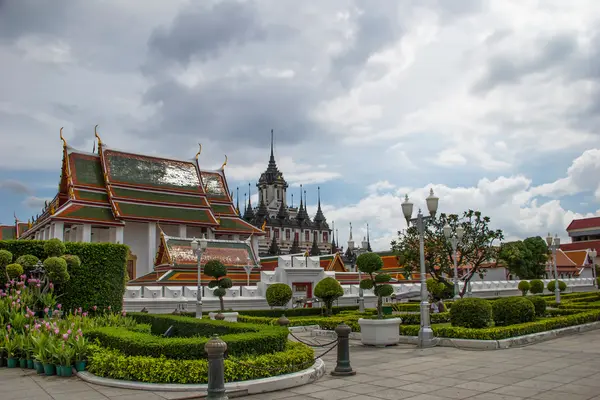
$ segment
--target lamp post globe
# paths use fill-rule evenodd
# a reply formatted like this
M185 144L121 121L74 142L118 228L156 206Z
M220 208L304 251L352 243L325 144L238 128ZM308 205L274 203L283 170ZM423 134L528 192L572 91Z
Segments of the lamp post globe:
M402 203L401 205L403 213L408 225L410 225L410 221L412 217L413 209L413 203L409 201L409 199L408 195L405 195L405 199Z
M456 230L456 235L460 241L462 239L464 235L464 228L462 226L458 226Z
M426 202L427 206L430 216L434 217L436 215L438 207L439 202L439 198L434 195L434 193L433 189L430 189L430 193L428 197L426 198Z
M443 228L443 232L446 239L450 239L452 235L452 230L449 224L446 223L444 227Z

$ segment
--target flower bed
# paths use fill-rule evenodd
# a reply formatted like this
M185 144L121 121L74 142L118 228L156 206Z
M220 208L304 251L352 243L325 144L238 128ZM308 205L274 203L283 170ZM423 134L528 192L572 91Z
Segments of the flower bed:
M175 360L162 357L138 356L128 356L119 351L93 346L91 355L89 359L89 371L96 375L109 378L143 382L160 383L197 384L207 383L208 364L206 359L186 360ZM300 371L309 367L314 363L314 351L309 347L300 343L288 342L283 351L262 355L235 357L231 356L224 360L225 382L241 381L268 377Z

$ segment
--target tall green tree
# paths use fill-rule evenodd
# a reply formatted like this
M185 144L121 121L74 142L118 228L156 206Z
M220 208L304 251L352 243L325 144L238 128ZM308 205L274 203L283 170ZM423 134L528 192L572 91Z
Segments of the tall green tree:
M460 216L456 214L442 214L427 221L424 234L425 260L426 271L431 274L433 278L451 288L453 283L445 277L454 277L453 264L453 252L450 242L444 235L443 228L447 223L455 233L457 226L462 226L464 232L463 237L457 248L457 259L459 267L466 265L470 267L464 279L465 284L460 294L461 298L464 294L468 283L476 273L482 276L485 272L482 266L497 259L499 249L497 245L503 238L502 230L494 230L490 228L490 218L482 215L481 211L467 210ZM403 231L398 232L398 238L391 242L392 250L404 264L404 268L413 271L420 271L419 250L419 234L416 227L412 226Z
M505 266L512 275L515 275L522 279L537 279L545 277L546 265L549 255L547 246L545 240L539 236L526 238L524 241L515 241L502 244L498 256L499 261Z

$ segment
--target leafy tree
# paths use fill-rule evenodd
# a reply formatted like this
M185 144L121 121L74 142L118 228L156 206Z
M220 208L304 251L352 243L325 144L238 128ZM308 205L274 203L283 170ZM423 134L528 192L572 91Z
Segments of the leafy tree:
M225 265L220 261L216 259L212 259L205 264L204 269L204 273L214 279L207 284L210 289L215 288L214 295L218 297L220 302L220 311L224 313L224 303L223 298L226 294L226 289L231 288L233 285L232 280L226 276L227 272Z
M270 307L283 307L287 306L293 295L292 289L288 285L284 283L276 283L269 286L266 291L266 300Z
M344 292L339 282L335 279L331 277L326 277L317 283L314 293L316 297L320 299L324 302L326 309L326 315L331 317L332 313L332 308L334 301L343 296Z
M503 239L503 234L501 230L494 230L490 228L490 218L482 215L480 211L468 210L460 216L455 214L447 215L443 213L437 217L429 219L425 224L424 241L426 271L450 289L454 284L445 277L453 278L453 251L449 240L445 238L443 228L447 223L455 233L457 227L461 226L464 231L463 237L457 248L458 266L468 265L470 268L464 278L465 285L459 295L463 297L468 283L476 273L482 276L486 272L482 267L487 263L493 262L497 259L498 249L493 243ZM392 251L397 255L407 268L413 271L420 269L419 254L419 234L416 227L412 226L404 231L398 232L398 238L391 242Z
M393 292L393 288L389 283L392 277L388 274L378 272L383 268L383 260L377 253L364 253L357 257L357 267L360 271L369 275L369 277L360 281L360 288L367 290L373 289L374 294L378 297L377 308L379 320L383 318L383 297L390 296Z
M545 277L546 267L546 263L548 259L548 249L545 240L539 236L526 238L522 241L509 242L502 244L497 258L503 263L511 274L517 276L521 279L537 279Z

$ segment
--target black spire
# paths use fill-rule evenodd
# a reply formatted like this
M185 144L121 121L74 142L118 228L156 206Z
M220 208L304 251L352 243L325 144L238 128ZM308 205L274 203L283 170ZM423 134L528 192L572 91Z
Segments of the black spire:
M274 136L273 129L271 129L271 138L270 157L268 167L269 168L277 168L274 156Z
M281 201L279 211L278 209L277 218L282 224L286 219L290 218L288 213L287 208L284 203L284 201Z
M320 256L320 250L317 244L317 235L315 234L313 234L313 239L312 246L310 250L310 256Z
M337 228L335 231L335 234L337 238L335 246L338 250L340 249L339 244L339 234Z
M244 217L244 219L248 222L250 222L255 219L255 215L252 207L251 200L251 186L249 182L248 202Z
M297 254L302 252L302 250L300 249L298 237L295 233L294 235L294 239L292 245L290 249L290 254Z
M256 213L255 218L254 216L255 221L254 225L257 226L262 226L263 222L267 219L269 215L267 207L264 201L264 200L263 196L261 196L259 191L259 206Z
M318 228L325 227L329 228L326 225L326 219L323 213L321 208L320 193L320 187L318 187L318 209L314 219L315 224L316 224Z
M236 212L238 216L240 215L239 200L239 187L236 187Z
M291 197L291 206L293 209L293 200L294 196L292 192Z
M369 225L367 222L367 238L366 236L367 244L367 250L368 252L372 252L371 246L370 244L369 229Z
M270 246L268 250L268 254L272 256L280 255L280 249L278 245L274 234Z
M301 200L300 204L296 217L296 218L300 224L301 223L305 220L304 213L304 206L302 194L303 187L301 183L300 187L301 197L300 195Z
M334 221L332 221L332 233L331 250L331 254L333 254L337 253L337 249L335 241L335 234Z
M266 171L262 173L259 179L259 184L270 185L277 183L281 185L285 188L289 187L287 183L284 179L281 172L278 170L275 159L274 154L274 137L273 130L271 130L271 141L270 156L268 164Z

